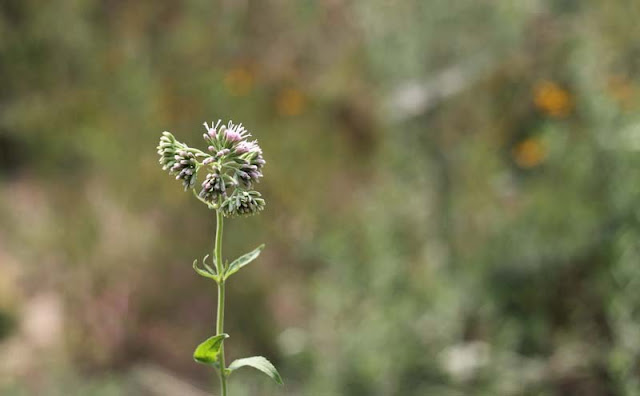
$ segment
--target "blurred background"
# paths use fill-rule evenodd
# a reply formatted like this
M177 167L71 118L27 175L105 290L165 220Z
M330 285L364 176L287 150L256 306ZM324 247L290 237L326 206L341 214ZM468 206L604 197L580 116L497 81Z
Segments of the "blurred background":
M160 168L155 147L164 129L191 145L201 146L202 122L221 118L243 123L261 142L267 163L260 188L268 203L263 215L226 222L224 255L230 259L264 242L268 245L261 258L232 279L227 289L227 359L262 353L279 367L287 386L280 388L248 369L231 377L232 395L418 395L640 395L640 3L634 0L318 1L243 1L3 0L0 4L0 395L206 395L218 387L213 371L192 361L193 347L213 333L215 285L193 273L191 262L212 250L215 217Z

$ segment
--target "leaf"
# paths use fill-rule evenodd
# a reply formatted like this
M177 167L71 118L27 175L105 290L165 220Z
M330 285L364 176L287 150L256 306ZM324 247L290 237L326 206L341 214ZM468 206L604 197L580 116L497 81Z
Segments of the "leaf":
M277 384L283 385L283 381L276 368L265 358L261 356L253 356L253 357L238 359L234 361L229 365L228 370L229 374L235 370L242 367L249 366L261 371L267 375L274 380Z
M204 267L212 274L216 274L216 272L213 268L208 265L207 266L206 260L209 256L209 254L208 254L203 258L202 262ZM215 258L212 258L212 260L215 267Z
M265 245L263 244L258 247L252 251L240 257L235 260L229 265L227 270L224 275L224 279L226 279L254 260L259 256Z
M208 268L207 270L199 268L197 264L197 259L193 261L193 269L200 275L204 277L212 279L217 282L219 282L219 276L209 271L212 269Z
M209 338L200 344L198 346L195 350L193 356L195 361L205 364L212 364L216 362L223 342L230 335L224 333Z

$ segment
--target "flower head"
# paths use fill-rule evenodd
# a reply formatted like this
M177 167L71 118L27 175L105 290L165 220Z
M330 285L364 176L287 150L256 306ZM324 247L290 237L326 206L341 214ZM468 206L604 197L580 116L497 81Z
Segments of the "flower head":
M209 204L210 207L221 210L225 216L247 215L256 213L264 208L265 203L258 192L248 190L263 176L262 169L266 163L257 140L249 140L251 135L242 124L235 124L230 121L225 125L219 120L214 124L203 123L207 131L203 135L207 148L205 152L191 148L175 139L171 133L165 131L161 138L158 151L163 169L167 170L183 183L186 189L195 187L198 171L204 167L208 172L198 195L199 199Z
M234 143L239 142L242 140L242 136L240 132L238 130L232 129L225 129L224 132L225 139L230 142Z
M223 202L220 209L226 217L253 215L263 210L265 206L265 202L260 193L256 191L247 191L235 190L233 194Z
M214 203L221 197L226 198L226 186L223 178L216 168L213 173L207 174L205 180L202 184L202 188L199 194L201 198L208 202Z
M174 165L170 169L170 173L175 174L176 176L176 180L182 180L185 189L192 188L195 186L197 175L197 163L194 153L182 150L174 156L175 161Z
M203 124L207 130L208 132L208 137L206 133L204 136L205 139L210 138L216 138L217 134L217 130L222 120L218 120L216 124L214 125L212 121L211 126L212 127L209 127L207 122L204 122Z
M262 153L261 149L258 145L256 140L250 141L244 140L239 143L235 148L236 153L241 154L252 152L255 152Z
M221 125L221 121L219 119L216 124L211 123L211 128L205 121L204 125L207 130L207 133L203 135L204 139L210 144L209 151L217 151L225 148L229 149L237 147L235 146L244 141L252 135L244 128L242 124L235 124L231 121L226 125Z
M176 140L174 136L169 132L164 131L162 135L157 149L160 156L159 162L162 166L163 170L169 170L169 173L175 175L177 180L182 180L185 190L189 188L193 188L196 182L197 164L196 156L189 149L186 145Z
M246 188L250 188L253 182L258 181L262 177L262 173L257 165L251 164L249 160L244 159L235 172L236 181Z
M162 135L159 144L157 148L157 153L161 156L159 161L164 171L170 168L176 163L174 158L179 148L178 143L173 135L169 132L165 131Z

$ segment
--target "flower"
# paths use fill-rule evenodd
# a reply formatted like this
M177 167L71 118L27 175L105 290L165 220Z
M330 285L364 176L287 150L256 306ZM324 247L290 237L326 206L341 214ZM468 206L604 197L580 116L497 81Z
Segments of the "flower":
M191 152L181 150L174 156L175 164L170 169L170 173L177 175L175 180L182 180L186 192L187 188L193 188L195 185L197 177L197 163L195 155Z
M261 148L258 146L257 141L247 141L245 140L237 145L235 149L237 153L241 155L239 159L240 165L236 173L237 181L247 187L250 187L252 182L258 181L263 176L261 170L266 163L266 162L263 158Z
M237 154L242 154L250 152L260 152L261 154L261 150L258 145L256 140L252 141L248 141L244 140L246 141L242 141L236 146L235 150Z
M170 132L164 131L160 139L160 142L157 148L158 149L157 153L161 156L159 161L162 166L162 169L165 170L169 169L176 163L174 158L179 148L178 143L173 135Z
M208 206L222 211L225 216L247 215L258 213L266 204L257 191L249 191L255 183L263 176L262 169L266 163L257 140L249 140L251 135L242 124L235 124L230 121L224 126L219 119L216 123L203 122L206 132L203 136L207 146L207 152L192 148L176 140L169 131L162 134L158 148L161 165L183 183L185 189L194 188L199 170L203 168L208 171L197 197L205 203L214 204Z
M218 152L224 149L235 149L236 146L252 135L244 128L242 124L235 124L231 121L226 125L221 125L221 120L218 120L216 124L211 123L211 128L206 121L204 125L208 132L202 136L209 145L208 150L212 152Z
M263 210L265 206L265 202L260 193L256 191L244 191L236 189L233 194L222 203L220 209L225 217L229 217L253 215Z
M528 138L513 148L512 153L514 159L518 166L522 168L531 169L541 164L545 159L547 155L547 148L539 138Z
M242 160L244 161L235 172L237 182L244 186L246 188L250 188L252 182L259 181L257 180L263 176L259 169L256 165L252 164L247 160Z
M225 184L224 179L219 173L219 172L216 168L213 173L207 174L205 180L202 184L202 189L199 194L201 198L208 202L217 202L220 196L226 199L226 188Z
M228 167L233 169L234 184L247 189L251 187L253 183L258 181L262 176L261 170L266 163L263 158L261 149L258 144L257 140L248 140L252 135L240 124L235 124L232 122L222 126L219 119L215 124L212 122L210 127L207 122L203 123L208 132L202 135L208 145L208 151L213 153L211 159L204 160L206 164L217 160L221 163L228 164Z
M187 146L176 140L174 136L169 132L165 131L162 135L157 149L160 156L159 162L162 166L163 170L169 170L169 173L175 175L177 180L182 180L185 190L189 188L194 188L197 176L197 162L195 154L189 151Z
M220 129L222 132L226 141L234 144L239 142L245 139L250 136L249 132L241 124L235 125L230 121L227 127L221 127Z
M225 129L224 132L225 138L230 142L238 142L242 140L242 136L240 132L238 130L232 129Z
M551 81L541 81L534 88L534 103L537 108L552 117L561 118L569 115L573 107L572 99L569 92L556 83Z

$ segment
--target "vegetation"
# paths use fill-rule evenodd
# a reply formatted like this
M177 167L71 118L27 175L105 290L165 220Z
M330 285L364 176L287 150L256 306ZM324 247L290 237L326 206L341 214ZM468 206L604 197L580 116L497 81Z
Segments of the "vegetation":
M254 353L269 357L286 380L285 388L240 371L229 378L234 395L501 395L640 395L638 316L640 164L640 105L638 4L631 0L470 1L466 2L360 0L348 2L136 1L66 1L6 0L0 6L0 337L0 393L11 395L152 394L143 378L159 371L201 390L211 387L210 369L189 359L194 341L208 338L212 325L201 314L215 311L210 285L185 272L186 258L209 243L214 220L190 194L179 194L154 163L158 131L180 131L180 141L194 142L202 137L193 122L221 114L251 126L270 162L259 191L268 204L259 216L225 223L225 253L240 257L246 247L269 241L259 267L237 273L225 288L228 312L223 329L233 335L223 351L229 361Z

